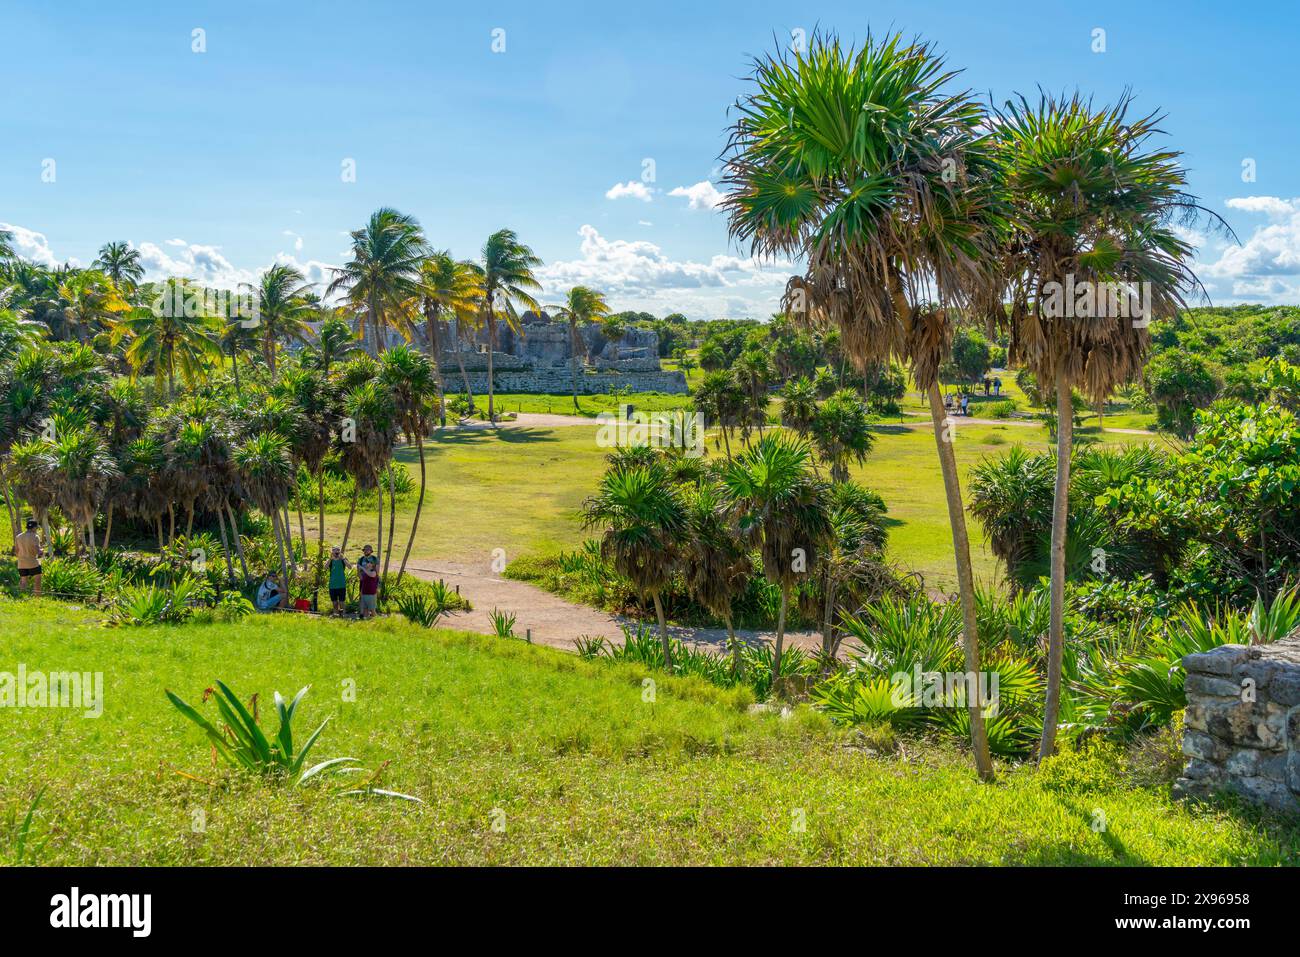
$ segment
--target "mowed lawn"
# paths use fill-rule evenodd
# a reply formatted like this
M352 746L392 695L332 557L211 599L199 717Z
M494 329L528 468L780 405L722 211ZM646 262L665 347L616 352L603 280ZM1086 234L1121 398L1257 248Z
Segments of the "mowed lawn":
M70 709L0 707L0 862L13 862L15 825L43 789L25 859L42 864L114 865L453 864L1272 864L1296 859L1300 835L1254 815L1173 804L1165 787L1120 786L1006 766L994 786L980 785L961 754L912 741L906 759L867 747L857 733L838 731L805 705L789 716L749 713L746 694L661 676L647 701L644 672L512 641L421 629L390 619L361 625L279 615L230 624L108 629L89 612L50 602L0 600L0 672L101 671L104 677L103 715L92 719ZM335 795L316 785L299 788L218 768L204 737L163 698L168 687L195 705L218 678L247 698L257 694L264 727L274 730L272 694L312 686L299 711L298 739L331 715L313 757L353 756L383 771L382 785L420 797L423 803Z
M412 554L418 558L487 563L497 548L505 550L507 562L523 554L549 554L578 545L584 537L580 514L582 502L594 492L608 450L597 446L597 425L550 428L512 428L446 431L425 444L430 492ZM853 476L884 495L890 516L890 556L901 565L922 573L931 589L955 588L952 548L941 478L931 429L880 424L876 444L864 466L853 468ZM1038 426L964 424L958 418L956 451L963 473L986 456L1002 455L1017 442L1035 449L1048 449L1046 430ZM973 558L978 579L991 583L998 575L997 565L985 542L982 527L971 518ZM356 515L349 546L374 540L376 516L369 511ZM338 542L347 517L345 513L327 514L327 537ZM398 557L405 542L411 504L403 503L398 516ZM418 465L414 448L401 448L397 458L417 477ZM1106 432L1105 442L1151 441L1140 436ZM710 456L722 455L709 443Z

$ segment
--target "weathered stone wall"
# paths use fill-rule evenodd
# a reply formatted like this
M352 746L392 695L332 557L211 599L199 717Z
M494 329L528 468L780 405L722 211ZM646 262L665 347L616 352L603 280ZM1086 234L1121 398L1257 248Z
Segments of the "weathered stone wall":
M563 395L572 393L572 374L567 366L534 366L530 361L497 354L493 356L495 388L498 392L537 393ZM603 394L626 388L636 392L658 392L670 394L684 394L688 391L684 375L679 371L653 371L602 372L579 371L577 391L581 394ZM464 353L465 370L475 394L487 393L486 355ZM456 392L463 390L463 380L454 356L446 353L440 367L447 391ZM504 369L502 359L509 360Z
M1300 663L1300 630L1280 642L1256 646L1226 645L1208 652L1185 656L1187 706L1183 750L1190 760L1173 790L1177 797L1207 797L1227 790L1251 802L1286 811L1300 811Z

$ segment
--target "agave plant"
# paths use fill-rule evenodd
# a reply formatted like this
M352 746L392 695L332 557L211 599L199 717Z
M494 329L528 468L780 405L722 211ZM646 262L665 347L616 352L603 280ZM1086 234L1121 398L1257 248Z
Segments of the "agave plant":
M277 692L273 695L280 726L273 738L268 738L259 725L258 720L223 682L217 681L217 692L205 691L204 701L210 696L215 700L222 722L220 728L171 691L166 689L166 696L182 714L202 729L218 755L232 767L263 776L292 780L298 787L324 774L367 773L355 757L330 758L305 768L306 760L330 719L326 718L299 746L295 744L292 722L297 708L311 686L304 686L289 703ZM373 794L421 802L413 796L367 786L345 790L341 794Z

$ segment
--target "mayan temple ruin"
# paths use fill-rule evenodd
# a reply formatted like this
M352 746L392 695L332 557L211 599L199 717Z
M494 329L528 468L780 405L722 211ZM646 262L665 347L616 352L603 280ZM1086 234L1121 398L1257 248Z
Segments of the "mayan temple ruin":
M577 361L577 393L597 394L626 389L636 392L687 393L686 379L680 371L663 370L658 354L658 334L652 330L628 328L617 342L608 340L598 324L578 328L582 349L574 350L567 322L552 320L547 314L523 313L517 331L501 320L497 323L495 348L492 354L494 385L497 392L567 394L573 391L573 360ZM465 378L475 394L487 391L489 335L485 325L470 333L458 329L455 320L441 324L439 332L440 356L439 367L450 391L463 387ZM418 330L416 345L427 347L427 332L422 325Z

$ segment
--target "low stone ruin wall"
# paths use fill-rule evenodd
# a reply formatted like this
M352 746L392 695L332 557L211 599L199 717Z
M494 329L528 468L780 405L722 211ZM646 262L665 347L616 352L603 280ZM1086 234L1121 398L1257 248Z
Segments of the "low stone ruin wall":
M1174 788L1176 797L1209 797L1222 792L1236 793L1249 802L1284 811L1300 812L1300 649L1300 630L1280 642L1256 646L1226 645L1208 652L1185 656L1187 706L1183 750L1190 760Z
M581 372L578 377L578 394L604 394L623 389L630 389L634 392L657 392L671 394L687 394L685 376L679 371L661 371L652 372ZM497 392L566 395L572 393L572 374L568 369L561 367L549 367L520 371L505 371L494 369L495 388ZM441 367L446 389L453 393L463 391L464 383L459 369L454 364L450 369ZM466 372L475 395L487 393L487 371L470 371L467 367Z

